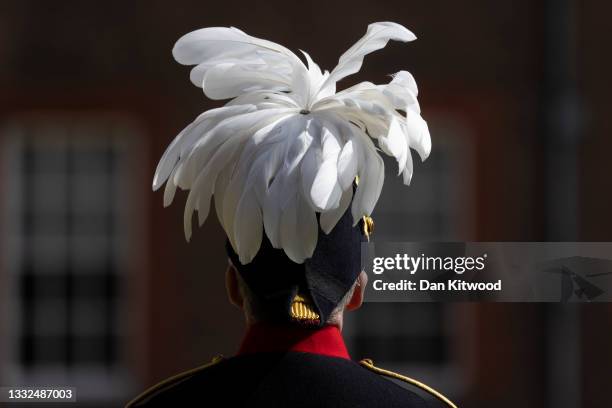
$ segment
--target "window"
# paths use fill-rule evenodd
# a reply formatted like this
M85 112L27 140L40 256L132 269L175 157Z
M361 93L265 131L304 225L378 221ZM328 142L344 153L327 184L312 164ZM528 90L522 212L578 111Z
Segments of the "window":
M3 129L1 140L1 206L4 211L2 237L4 265L0 265L0 272L7 283L0 309L7 307L10 312L5 317L9 342L5 345L6 365L1 365L3 382L9 384L39 384L76 386L78 400L109 398L108 390L125 390L127 386L125 356L129 322L121 311L127 299L126 280L139 251L132 243L138 232L138 214L128 197L134 181L129 162L137 160L135 145L140 140L138 128L124 118L100 117L75 119L63 117L41 117L18 120Z
M472 206L469 200L473 197L471 144L474 136L450 117L442 116L430 120L436 127L431 129L433 147L430 157L422 163L417 153L413 150L414 174L410 187L403 186L402 176L397 177L397 164L393 159L385 158L385 185L373 216L375 223L374 242L436 242L469 240L472 235L473 221L470 211ZM345 332L349 346L355 358L371 358L384 367L420 378L426 382L430 381L455 395L461 392L456 373L454 338L456 332L453 323L457 309L452 304L436 303L383 303L367 302L368 298L357 314L348 313Z

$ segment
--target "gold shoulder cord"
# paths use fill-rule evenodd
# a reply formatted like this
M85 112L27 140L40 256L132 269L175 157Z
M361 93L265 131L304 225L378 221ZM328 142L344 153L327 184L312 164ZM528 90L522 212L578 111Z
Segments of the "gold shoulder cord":
M370 370L374 372L388 377L397 379L411 384L433 395L440 400L452 408L458 408L455 404L442 394L429 386L414 379L394 372L376 367L371 359L364 359L360 361L361 365Z
M125 408L130 408L137 402L149 394L154 392L172 383L190 375L215 365L224 360L224 358L221 354L213 358L211 362L206 364L180 373L163 380L149 388L130 401L125 405Z

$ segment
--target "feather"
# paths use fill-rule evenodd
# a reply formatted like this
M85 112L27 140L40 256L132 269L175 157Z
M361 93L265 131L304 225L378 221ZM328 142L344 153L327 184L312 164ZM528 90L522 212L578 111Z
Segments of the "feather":
M427 123L418 114L410 110L406 112L406 133L409 137L410 143L409 141L410 146L416 150L420 156L422 161L426 160L431 151L431 141Z
M312 90L312 85L310 82L310 74L306 67L300 62L296 62L293 66L292 80L290 86L292 93L292 97L295 99L299 106L303 106L307 109L310 105L310 101Z
M176 185L173 180L172 175L171 175L170 179L166 182L166 186L164 190L163 202L163 206L168 207L172 202L174 198L176 191L177 186ZM176 169L176 167L173 171L173 174Z
M280 235L281 245L288 257L293 261L297 263L303 263L305 259L310 258L316 246L318 229L316 216L314 211L300 195L296 194L290 198L289 204L283 212L280 221Z
M246 264L250 262L256 255L260 247L263 233L262 216L261 209L257 201L252 199L252 187L247 189L240 201L236 214L236 219L241 222L234 223L234 231L233 233L236 251L239 254L241 263Z
M399 122L396 118L392 118L387 136L379 138L379 145L381 148L387 155L395 157L398 163L398 175L401 174L405 167L408 155L410 154L408 150L408 144L404 133Z
M175 183L179 186L185 189L189 189L200 170L214 153L222 144L227 139L238 133L247 132L270 121L288 114L286 108L279 108L275 109L270 109L258 110L231 117L223 120L200 138L193 146L183 161L178 163L178 169L175 176Z
M405 166L402 172L403 182L405 185L409 185L411 181L413 172L413 163L411 154L408 151L407 157L407 161Z
M365 35L359 40L341 56L337 65L332 71L322 87L325 88L327 84L335 83L345 77L353 74L359 71L362 65L365 55L385 47L389 40L406 42L415 40L416 36L410 31L404 27L396 23L388 22L380 22L370 24Z
M240 57L232 56L228 56L210 61L203 62L195 66L190 72L190 79L192 83L198 87L202 87L204 77L209 69L221 64L241 64L253 66L258 66L262 69L266 69L271 72L289 78L292 70L290 65L288 64L285 56L276 54L272 52L256 52L253 56L244 55Z
M356 225L363 216L369 216L372 212L381 192L384 179L384 163L369 137L362 132L358 132L359 139L363 141L364 153L365 158L364 163L361 163L358 173L360 180L353 199L352 208L352 212L354 225Z
M203 224L208 215L210 206L210 200L213 193L213 188L218 175L224 164L228 162L237 148L241 138L249 134L242 134L237 137L226 140L222 145L214 154L211 159L200 172L195 180L187 198L184 213L184 227L186 239L189 241L192 233L191 225L193 212L197 206L199 225Z
M270 146L281 140L287 126L292 117L278 119L278 120L254 133L252 138L250 138L243 148L239 159L234 170L233 174L228 183L223 200L223 219L221 222L233 246L233 234L236 210L243 191L246 187L254 182L254 178L258 175L262 176L267 173L276 172L275 166L280 166L283 156L273 156L277 151ZM266 168L261 168L261 166L269 166Z
M209 69L204 76L202 82L202 87L206 96L214 100L220 100L232 98L240 95L249 90L258 90L262 89L271 90L285 90L289 89L289 82L286 77L277 73L266 70L258 69L261 66L253 65L225 63L214 66Z
M357 174L358 166L358 158L356 158L355 148L353 140L349 140L343 147L341 152L338 157L338 161L337 165L338 171L338 180L342 189L343 190L347 190L352 184Z
M343 192L338 207L329 211L321 213L320 220L319 222L322 230L325 234L329 234L346 211L350 205L353 194L352 188L350 188Z
M249 114L245 114L240 117L240 123L235 123L239 119L227 120L213 130L207 145L203 147L198 151L195 146L185 166L192 164L190 168L202 168L193 182L183 181L189 185L190 190L187 200L184 213L184 226L186 239L189 240L191 236L191 220L193 212L197 205L199 216L199 223L202 224L208 215L214 185L219 173L226 164L232 161L234 155L244 141L254 133L267 125L270 120L277 119L279 114L282 115L282 111L265 110ZM231 130L236 130L230 139L226 137L227 133L232 134Z
M316 247L319 228L328 235L350 206L354 224L374 210L384 182L384 162L379 152L394 157L405 184L409 184L414 170L410 150L414 148L424 161L432 149L427 123L421 117L417 99L418 89L412 75L406 71L396 73L388 84L378 85L366 81L336 93L336 82L360 69L365 55L382 48L391 40L410 41L416 37L398 23L372 23L364 36L340 57L338 64L331 72L323 71L305 51L305 64L292 52L281 45L251 36L236 28L216 27L200 29L182 36L173 47L173 55L179 63L193 66L189 79L211 99L230 99L223 107L210 110L199 116L176 136L159 160L153 179L153 189L157 190L165 183L163 205L170 206L178 187L189 191L184 210L184 227L186 239L191 238L193 213L197 211L199 226L207 220L213 196L217 216L241 262L250 263L260 250L264 232L275 248L282 248L291 260L300 263L312 256ZM357 175L361 182L353 193L352 186Z
M293 98L282 92L265 90L260 90L256 91L252 91L238 96L227 103L226 106L243 105L253 105L258 109L263 109L271 107L283 107L299 109L299 106Z
M284 56L290 60L298 59L294 53L284 47L273 42L256 38L249 35L234 27L208 27L191 32L178 39L173 48L172 53L176 61L184 65L193 65L200 64L206 61L212 62L228 57L253 59L259 56L265 60L266 53L273 53Z
M299 180L298 176L297 165L307 150L297 148L294 154L290 154L291 148L294 143L301 144L309 144L308 139L312 137L308 134L308 127L309 123L301 114L292 119L286 132L293 136L286 137L286 141L281 142L278 158L280 159L279 168L275 175L266 193L263 204L264 212L264 226L271 243L275 247L281 246L280 235L281 215L288 203L298 191L298 184Z
M204 89L206 95L212 99L226 99L234 97L248 89L288 89L291 82L293 67L304 65L293 52L273 42L250 36L236 28L211 27L194 31L183 36L176 43L173 49L173 55L177 62L186 65L195 65L190 74L190 79L195 85Z
M313 208L315 205L311 197L311 190L316 176L321 164L321 152L320 141L315 138L310 148L303 158L300 168L301 180L302 194Z
M337 165L338 159L341 149L339 141L336 135L337 129L331 126L331 124L327 124L322 127L321 138L321 163L319 167L310 189L310 196L316 209L322 211L327 211L337 207L342 194L342 190L338 181L338 172Z
M236 164L236 167L227 187L223 201L223 218L222 223L231 242L233 241L233 227L237 206L245 186L256 183L258 177L266 179L265 189L267 190L269 180L276 174L284 159L284 142L288 133L290 134L294 116L289 116L280 119L254 133L252 137L247 141ZM261 206L262 200L261 195L259 201ZM255 189L256 194L259 189Z
M218 219L224 229L226 229L224 222L224 213L223 200L229 183L230 177L233 172L235 168L236 162L227 164L225 168L220 172L215 183L213 191L215 203L215 208Z
M393 75L392 76L392 80L390 84L399 86L406 89L412 93L415 97L418 96L418 89L417 84L414 78L410 72L406 71L400 71Z
M416 104L418 106L416 95L412 90L396 82L393 81L387 85L384 85L380 87L383 92L390 100L393 105L396 109L406 110L408 107Z
M154 175L153 184L153 189L156 190L160 188L170 175L176 168L180 158L185 156L190 150L200 137L217 124L227 118L256 110L256 106L249 104L225 107L210 110L200 115L194 121L175 137L162 156L158 164Z

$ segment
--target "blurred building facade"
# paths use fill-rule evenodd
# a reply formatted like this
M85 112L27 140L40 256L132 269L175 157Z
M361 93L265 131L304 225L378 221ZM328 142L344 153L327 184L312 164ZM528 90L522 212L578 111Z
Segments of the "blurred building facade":
M255 6L194 2L107 2L95 5L84 2L12 1L0 5L0 340L0 385L64 382L79 387L79 400L95 406L113 406L148 385L177 372L208 361L216 354L233 355L243 330L240 313L225 301L223 231L212 216L187 245L181 228L183 195L169 209L163 209L161 195L149 189L156 162L171 139L201 111L217 106L188 82L188 69L173 62L170 51L176 38L193 29L211 25L237 26L250 34L308 51L321 66L329 69L372 21L395 20L412 29L420 39L408 45L396 44L366 58L362 72L344 82L348 85L361 80L388 81L388 74L407 68L417 78L423 115L429 121L434 149L428 161L416 164L412 187L402 188L389 161L385 190L375 213L377 239L409 241L475 241L612 240L610 169L609 77L612 61L606 16L611 6L597 1L440 2L342 1L325 4L291 4L274 0ZM475 304L369 304L349 318L346 333L353 358L370 357L383 366L395 368L447 390L460 406L604 407L612 368L611 305Z

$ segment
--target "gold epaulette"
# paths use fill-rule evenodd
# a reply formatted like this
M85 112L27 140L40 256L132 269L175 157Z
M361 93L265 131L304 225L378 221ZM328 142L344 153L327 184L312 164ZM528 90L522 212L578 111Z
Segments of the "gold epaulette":
M406 382L431 394L441 401L447 405L452 408L457 408L457 406L446 397L442 394L429 386L421 382L414 379L391 371L376 367L371 359L364 359L360 361L360 365L378 374Z
M203 365L180 373L170 377L158 383L147 389L136 397L130 401L125 405L125 408L130 408L143 399L160 390L165 387L177 382L191 375L204 370L215 365L224 360L224 358L221 354L213 358L209 363Z

